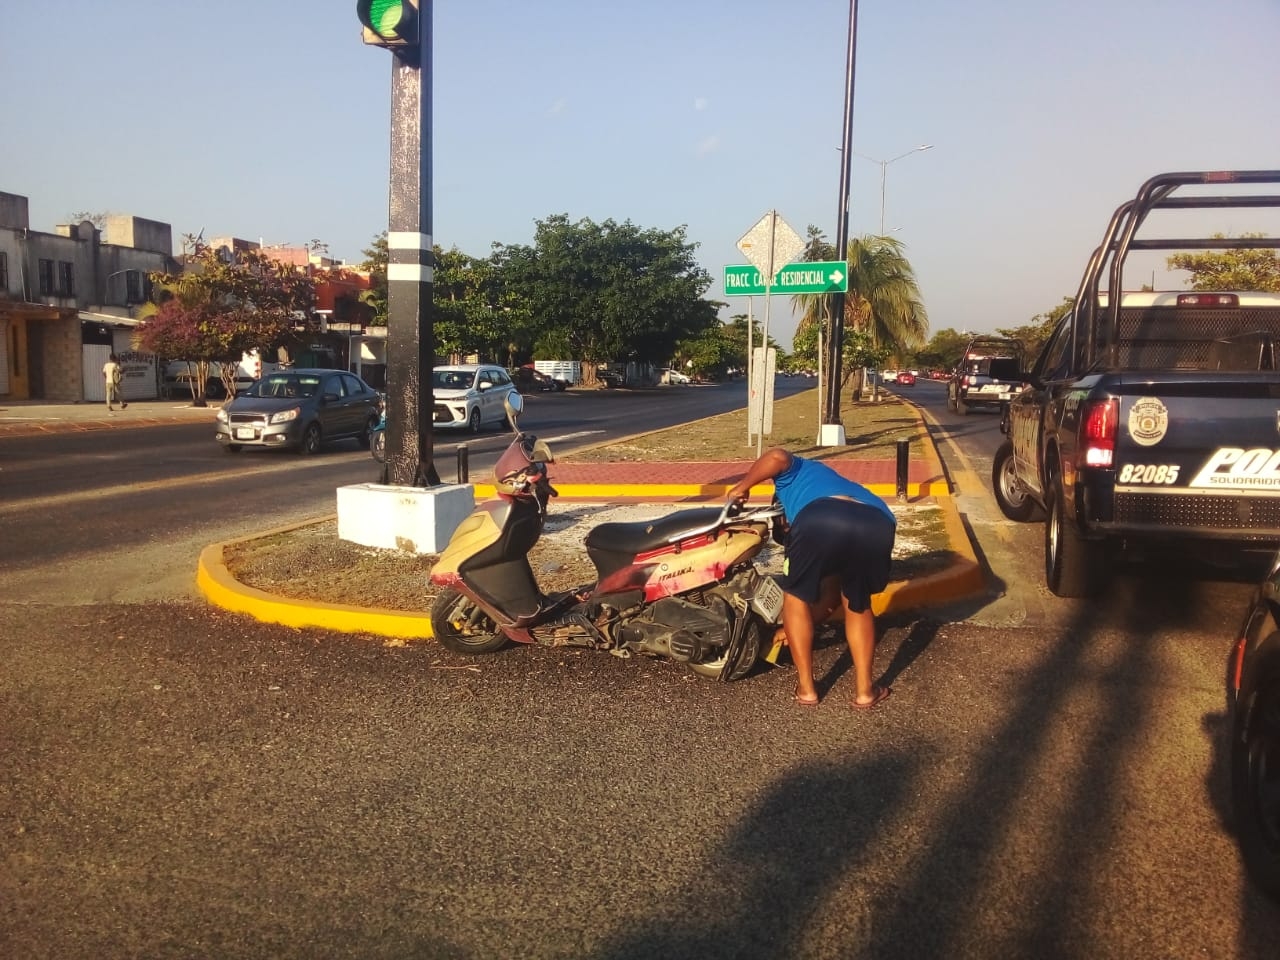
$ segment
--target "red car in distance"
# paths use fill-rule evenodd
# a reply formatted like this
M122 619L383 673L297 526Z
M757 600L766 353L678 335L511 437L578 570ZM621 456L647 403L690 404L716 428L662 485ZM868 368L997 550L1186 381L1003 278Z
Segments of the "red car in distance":
M896 383L900 385L914 386L916 383L916 378L914 374L909 371L901 371L897 374Z

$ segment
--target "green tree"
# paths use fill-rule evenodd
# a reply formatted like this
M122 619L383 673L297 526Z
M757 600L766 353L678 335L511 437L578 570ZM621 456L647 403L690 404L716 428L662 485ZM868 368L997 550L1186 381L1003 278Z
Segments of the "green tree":
M529 311L521 298L514 296L503 282L503 275L493 258L477 259L454 248L444 251L437 247L434 252L436 266L433 299L433 325L439 353L459 359L475 353L483 360L514 366L518 358L532 354L534 336Z
M1068 296L1060 303L1046 312L1034 315L1028 323L1016 328L998 328L997 333L1002 336L1014 338L1022 342L1025 352L1025 356L1028 361L1037 356L1063 316L1073 308L1075 303L1075 296Z
M1231 290L1280 292L1280 257L1271 249L1255 248L1191 253L1187 252L1171 255L1166 259L1169 269L1187 270L1191 275L1188 284L1192 290ZM1266 236L1260 233L1244 233L1242 239L1259 239ZM1218 233L1213 236L1218 239L1226 238L1224 234Z
M388 311L388 288L387 273L389 261L388 232L384 231L374 238L369 247L362 252L365 259L360 265L361 270L368 273L370 278L370 288L360 294L359 301L373 308L374 314L373 321L375 325L386 326Z
M528 328L538 352L552 346L565 351L560 357L582 360L586 377L591 380L597 362L629 360L668 363L680 341L694 338L717 323L715 304L702 298L712 278L694 259L695 244L688 242L684 226L671 230L643 229L628 221L595 223L586 218L572 223L564 213L537 222L533 245L494 245L495 289L507 292L507 304L521 303L528 317L538 317L537 329Z
M216 366L228 395L234 395L236 370L244 352L272 348L290 340L299 327L304 332L313 328L315 289L309 275L256 251L245 251L226 261L216 251L207 248L189 259L182 273L151 275L156 299L140 312L139 340L143 348L164 358L187 360L193 375L190 382L195 406L206 405L205 387L211 367Z
M918 368L952 370L960 362L967 344L971 338L970 334L958 332L952 328L946 328L935 333L928 343L917 352L915 356Z
M906 257L902 243L894 238L869 235L849 240L846 252L849 281L844 307L844 338L850 343L854 332L868 334L867 342L854 350L854 354L880 357L906 353L922 345L928 330L928 319L911 265ZM793 296L792 303L800 314L797 333L806 344L812 340L816 347L817 331L810 333L808 328L825 324L833 308L834 294ZM833 248L826 246L820 231L810 226L805 259L829 259ZM872 365L852 362L848 349L842 352L842 383L847 382L853 372Z
M679 368L705 378L722 379L732 374L745 373L747 368L748 318L746 314L734 314L727 322L714 324L695 337L680 341L672 357L673 364ZM768 345L777 351L775 368L782 369L790 362L786 351L780 348L772 334L768 339ZM752 318L750 342L753 349L760 347L763 337L763 329L760 320Z

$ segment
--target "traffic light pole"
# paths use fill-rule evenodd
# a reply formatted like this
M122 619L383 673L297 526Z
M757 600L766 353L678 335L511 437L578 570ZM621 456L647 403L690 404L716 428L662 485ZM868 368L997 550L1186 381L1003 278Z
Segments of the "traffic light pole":
M430 60L432 27L431 0L421 0L418 19L419 45L392 50L390 173L388 236L387 463L390 484L423 487L441 484L434 464L431 372L436 361L432 317L433 281L431 122L431 83Z

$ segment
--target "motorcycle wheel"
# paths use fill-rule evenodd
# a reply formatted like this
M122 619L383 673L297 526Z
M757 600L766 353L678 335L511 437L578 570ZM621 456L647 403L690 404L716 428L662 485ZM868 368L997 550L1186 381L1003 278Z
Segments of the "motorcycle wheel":
M386 439L385 430L380 429L373 433L372 440L370 445L372 457L379 463L385 463L385 455Z
M451 651L464 654L482 654L496 651L506 645L507 639L490 618L469 598L454 589L446 589L438 596L431 609L430 618L433 634L440 643Z
M764 630L761 620L755 615L749 614L743 641L743 649L736 666L727 677L721 677L725 667L725 656L721 656L716 659L688 664L689 668L700 677L713 680L722 679L731 682L745 678L754 668L762 653Z

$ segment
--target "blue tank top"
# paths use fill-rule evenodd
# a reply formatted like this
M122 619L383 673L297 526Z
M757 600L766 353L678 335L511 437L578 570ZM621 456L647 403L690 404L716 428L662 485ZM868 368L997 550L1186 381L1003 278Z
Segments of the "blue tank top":
M774 479L776 496L783 506L788 523L794 523L803 508L814 501L825 498L842 496L879 509L896 525L896 519L887 504L867 488L842 476L824 464L792 455L791 465Z

